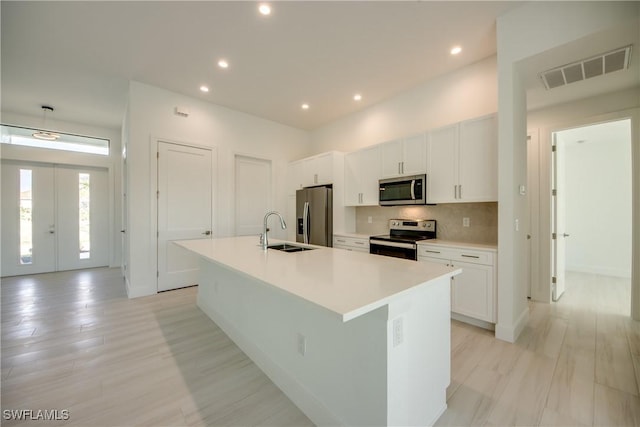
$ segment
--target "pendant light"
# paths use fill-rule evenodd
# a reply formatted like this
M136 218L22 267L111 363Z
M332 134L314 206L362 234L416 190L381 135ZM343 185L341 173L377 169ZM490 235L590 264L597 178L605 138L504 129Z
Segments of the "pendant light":
M32 134L33 137L42 140L51 141L55 141L61 137L55 133L41 130ZM41 107L43 111L43 128L46 128L46 118L47 112L53 112L54 108L46 105L42 105Z

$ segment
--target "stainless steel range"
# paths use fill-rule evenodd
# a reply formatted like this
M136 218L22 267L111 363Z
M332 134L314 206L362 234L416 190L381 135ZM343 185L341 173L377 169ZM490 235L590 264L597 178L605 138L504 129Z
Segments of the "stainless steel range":
M392 219L389 223L390 232L389 235L375 236L370 236L370 253L406 259L417 260L417 242L419 241L436 238L436 220L414 220Z

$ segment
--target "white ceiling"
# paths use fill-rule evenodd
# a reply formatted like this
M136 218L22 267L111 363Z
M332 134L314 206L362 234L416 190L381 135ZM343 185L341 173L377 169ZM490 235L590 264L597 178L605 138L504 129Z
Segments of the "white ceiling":
M516 2L404 2L394 1L366 2L299 1L273 2L273 14L267 18L257 13L257 2L175 1L108 2L8 1L0 1L2 25L1 56L2 110L39 117L41 104L50 104L57 110L48 117L51 123L60 120L118 128L122 122L129 79L142 82L299 128L312 129L359 110L441 75L496 54L495 18L520 4ZM631 43L640 44L637 19L626 27L600 34L527 60L523 67L527 74L529 106L535 108L639 84L639 51L632 52L633 69L582 82L546 92L536 76L541 71ZM450 48L459 43L464 51L456 57L449 55ZM215 63L222 57L232 64L224 71ZM362 93L364 99L358 103L351 98L355 92ZM198 90L204 83L211 88L207 95ZM305 101L312 107L304 112L299 106Z
M257 14L257 2L88 2L42 2L2 1L2 108L6 111L39 116L41 104L50 104L57 109L49 118L112 127L120 126L125 104L128 79L136 80L303 129L312 129L399 93L437 76L496 54L495 20L498 15L518 6L518 2L274 2L272 15L267 17ZM232 64L227 70L220 70L215 64L222 56ZM450 48L459 43L465 50L456 58L449 54ZM202 83L211 87L208 95L198 91ZM352 98L356 92L362 93L363 100L357 104ZM312 107L304 112L300 107L304 101Z

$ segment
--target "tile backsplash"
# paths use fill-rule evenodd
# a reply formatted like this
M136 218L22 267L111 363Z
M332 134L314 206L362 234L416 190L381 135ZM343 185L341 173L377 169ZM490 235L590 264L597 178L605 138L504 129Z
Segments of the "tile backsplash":
M445 240L470 243L497 244L498 234L498 202L488 202L486 203L464 203L442 204L430 206L404 206L384 207L376 206L356 208L356 232L371 235L388 233L388 220L393 219L435 219L437 223L437 238ZM463 218L469 218L469 227L463 227ZM367 222L370 216L373 223Z

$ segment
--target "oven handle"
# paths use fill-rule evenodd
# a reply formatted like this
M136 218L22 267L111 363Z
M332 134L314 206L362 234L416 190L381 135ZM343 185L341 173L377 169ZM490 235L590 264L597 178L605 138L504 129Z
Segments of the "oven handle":
M415 244L403 243L384 241L382 240L370 239L370 245L373 244L381 246L386 246L402 248L411 249L416 249L416 245Z
M411 199L414 200L416 199L415 192L415 184L416 180L415 179L411 181Z

